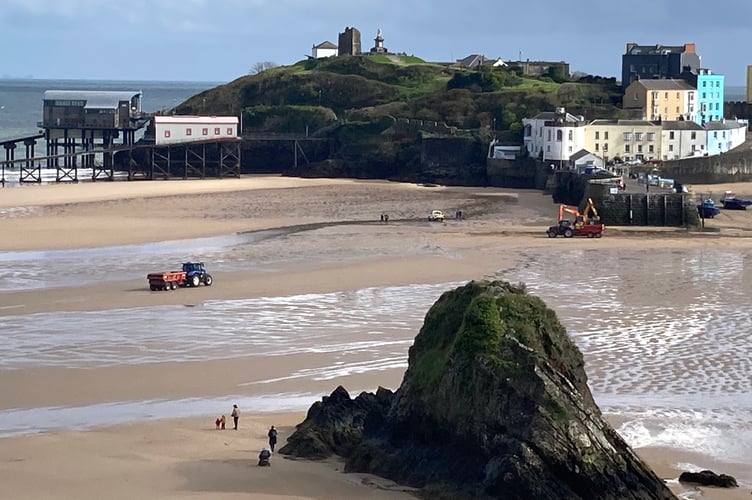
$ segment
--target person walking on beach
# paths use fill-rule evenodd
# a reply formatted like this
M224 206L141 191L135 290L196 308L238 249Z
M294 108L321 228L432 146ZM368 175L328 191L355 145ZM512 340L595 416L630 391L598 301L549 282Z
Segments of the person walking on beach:
M269 443L271 451L274 452L275 447L277 440L277 431L273 425L272 425L269 431L268 432Z
M238 430L238 423L240 411L236 403L235 405L234 403L233 408L231 415L233 419L234 425L234 430Z
M225 415L222 415L220 419L220 424L221 430L224 430L226 427L226 419Z

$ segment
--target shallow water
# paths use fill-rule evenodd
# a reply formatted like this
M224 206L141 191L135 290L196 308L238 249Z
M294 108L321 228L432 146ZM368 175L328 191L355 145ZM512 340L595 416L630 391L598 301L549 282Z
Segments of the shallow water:
M652 250L649 256L617 251L523 252L517 266L498 275L512 282L523 282L554 309L584 355L591 389L603 412L619 416L621 435L635 447L662 445L706 453L716 458L746 463L752 463L752 365L750 332L752 321L746 307L752 290L752 253L737 250ZM169 306L103 311L1 316L0 372L43 366L92 367L174 361L227 359L253 355L279 356L323 352L331 353L331 365L291 371L282 377L324 381L347 374L406 368L407 353L428 309L442 293L459 283L370 288L359 291L226 301L207 301L195 307ZM163 244L54 252L14 252L0 256L3 266L32 268L27 281L0 281L0 287L53 286L67 281L43 277L49 259L64 260L73 277L91 276L120 264L124 272L145 261L153 268L155 255L160 255L165 265L183 255L183 243L169 242ZM168 403L186 416L209 414L220 404L216 400L191 399L176 405L162 401L130 401L74 408L45 408L49 428L76 428L150 418L162 413L154 409ZM217 262L218 270L245 266L251 255L267 252L273 241L290 235L254 234L192 241L193 248ZM231 395L246 407L304 410L321 395L311 394ZM19 422L30 409L22 408L0 412L0 434L30 431ZM163 332L139 325L153 325L158 319L173 325Z

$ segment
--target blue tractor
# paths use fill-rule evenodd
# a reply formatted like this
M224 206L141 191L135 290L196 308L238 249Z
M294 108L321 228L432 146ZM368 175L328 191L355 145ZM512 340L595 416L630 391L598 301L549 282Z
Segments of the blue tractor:
M213 282L212 276L207 272L203 262L187 262L182 264L182 269L186 274L185 282L186 286L198 287L202 282L206 286L211 286Z

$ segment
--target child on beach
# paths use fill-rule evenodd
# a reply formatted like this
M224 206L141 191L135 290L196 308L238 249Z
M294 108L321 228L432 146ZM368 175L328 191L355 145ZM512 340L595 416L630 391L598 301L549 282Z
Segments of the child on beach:
M220 419L220 421L221 429L224 430L226 425L226 419L225 415L222 415Z
M219 417L216 418L215 423L216 429L220 429L221 422L221 418Z

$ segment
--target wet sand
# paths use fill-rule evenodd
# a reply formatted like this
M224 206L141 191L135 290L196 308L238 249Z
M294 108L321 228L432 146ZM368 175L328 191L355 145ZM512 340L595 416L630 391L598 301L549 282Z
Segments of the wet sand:
M538 192L475 188L448 188L342 180L306 180L265 176L234 180L89 184L23 187L0 190L0 232L9 236L0 241L1 251L45 250L118 245L212 236L263 229L338 222L348 224L323 228L308 250L319 257L307 262L289 262L272 271L251 269L216 275L218 286L174 293L149 293L142 276L108 277L107 287L96 284L0 293L0 315L96 310L178 304L194 305L204 301L356 290L370 286L452 282L480 278L514 264L517 250L530 248L571 249L578 248L629 249L718 247L749 248L747 233L752 227L744 212L710 222L723 229L718 235L693 235L680 230L609 228L604 239L548 240L542 233L555 217L556 206ZM282 427L281 440L303 414L253 415L246 409L239 432L213 430L212 418L167 420L134 423L82 432L55 432L2 439L0 480L15 497L54 498L131 498L138 495L166 498L211 497L300 498L399 498L383 481L338 474L336 464L312 464L275 458L272 469L258 469L253 464L270 422ZM175 363L90 370L42 369L3 373L0 382L3 408L84 404L111 400L146 399L167 394L174 398L227 394L229 380L252 380L258 369L243 360ZM683 461L673 450L645 450L644 456L662 477L677 477L672 465ZM356 388L397 387L402 375L393 370L384 377L374 374L349 377L345 382ZM424 219L435 207L451 214L462 208L468 220L431 224ZM705 498L749 498L749 489L732 491L702 490ZM327 393L335 388L331 381L295 389ZM274 359L260 360L264 374L274 374ZM748 186L733 186L739 196L752 191ZM379 223L380 213L390 214L390 224ZM291 362L315 363L315 357ZM362 248L376 248L365 258Z

